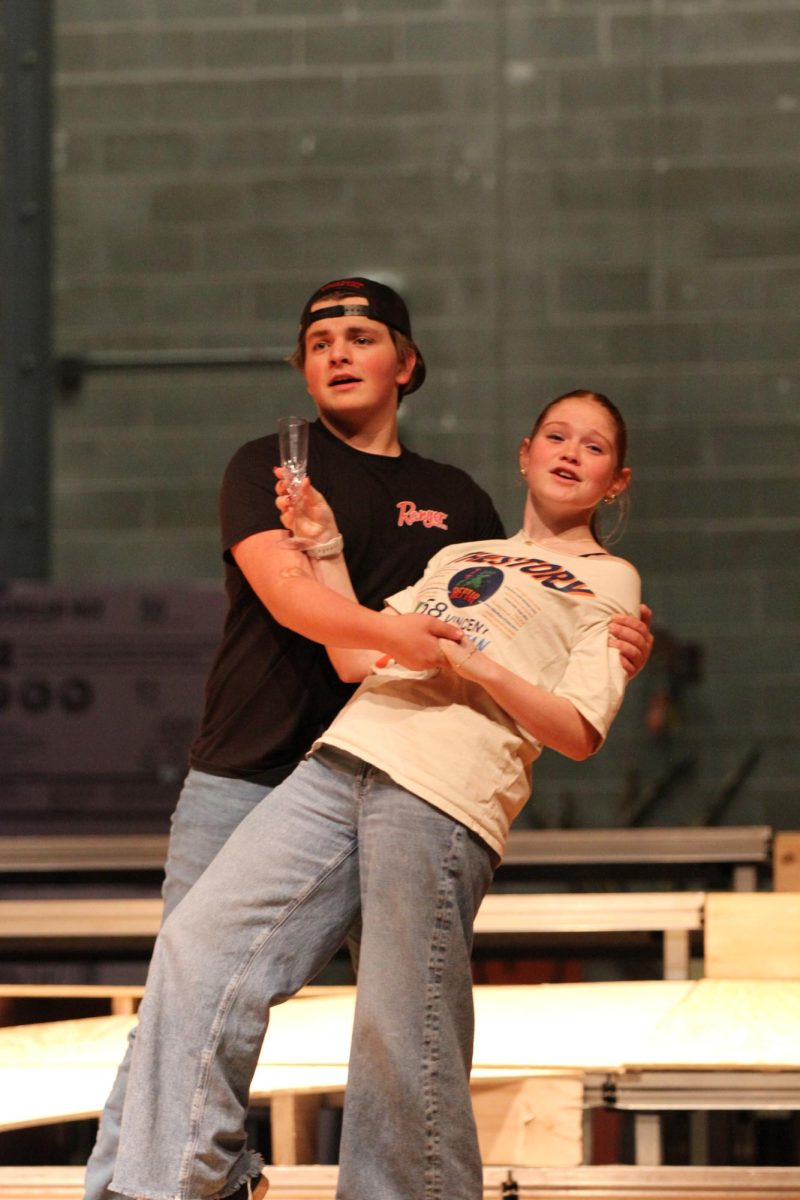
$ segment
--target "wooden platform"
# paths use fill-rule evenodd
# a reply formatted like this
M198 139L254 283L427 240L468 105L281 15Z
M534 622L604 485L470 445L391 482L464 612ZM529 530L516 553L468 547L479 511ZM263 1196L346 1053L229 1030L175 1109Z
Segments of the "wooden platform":
M601 1166L570 1169L544 1168L509 1168L502 1166L484 1169L484 1200L509 1200L516 1195L521 1200L737 1200L800 1200L800 1170L792 1168L661 1167L649 1168ZM0 1167L0 1200L82 1200L84 1168L80 1167ZM271 1167L269 1200L334 1200L337 1174L335 1166Z
M678 1091L685 1109L769 1107L800 1110L800 981L699 980L626 983L475 987L476 1026L473 1087L485 1161L548 1166L578 1166L584 1159L582 1115L585 1106L604 1104L649 1112L673 1106ZM114 1016L0 1029L0 1128L10 1129L97 1114L101 1110L135 1018ZM345 1086L354 1003L353 988L309 992L275 1009L253 1082L253 1102L278 1102L289 1131L278 1151L291 1162L300 1138L297 1097L341 1094ZM645 1149L651 1159L659 1147L651 1137Z

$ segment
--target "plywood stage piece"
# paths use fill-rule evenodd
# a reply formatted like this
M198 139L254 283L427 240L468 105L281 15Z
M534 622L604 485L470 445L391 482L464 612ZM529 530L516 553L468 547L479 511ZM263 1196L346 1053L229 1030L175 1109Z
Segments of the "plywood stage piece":
M774 836L773 847L773 887L776 892L800 892L800 831L779 832Z
M13 1129L65 1119L73 1119L96 1115L101 1109L113 1083L119 1063L125 1053L127 1036L136 1019L129 1016L110 1016L0 1029L0 1129Z
M800 981L701 980L586 984L475 987L476 1023L474 1085L481 1114L482 1138L504 1138L502 1151L486 1151L509 1161L571 1164L580 1150L578 1094L584 1074L622 1074L649 1069L768 1072L800 1069ZM9 1129L100 1113L135 1018L112 1016L0 1029L0 1128ZM287 1143L298 1148L302 1129L293 1129L313 1093L340 1093L345 1086L355 998L353 988L297 998L274 1009L253 1084L253 1098L287 1097L282 1110L291 1127ZM547 1114L539 1127L530 1124L530 1113ZM286 1107L291 1096L300 1098L295 1106ZM563 1156L543 1160L541 1154Z
M476 994L475 1078L513 1076L543 1069L620 1069L631 1056L642 1057L640 1046L665 1013L695 985L682 982L476 987ZM136 1018L112 1016L0 1029L0 1128L10 1128L100 1113ZM339 1090L345 1086L354 1007L354 989L347 988L298 998L274 1008L252 1087L255 1098L290 1092Z
M717 1070L795 1070L800 1068L800 981L768 980L724 980L704 979L697 982L680 1002L667 1012L637 1053L633 1048L627 1058L627 1067L682 1068Z
M581 1076L541 1072L518 1080L472 1081L472 1101L477 1125L482 1161L488 1164L506 1163L520 1165L576 1166L583 1162L583 1081Z
M800 979L800 894L790 892L760 893L709 893L706 900L705 931L704 939L705 976L718 979Z
M476 1023L474 1061L477 1066L500 1068L536 1067L552 1069L571 1068L589 1071L620 1070L632 1053L641 1054L650 1034L667 1012L689 994L694 984L688 981L640 981L623 983L605 983L484 986L474 988Z

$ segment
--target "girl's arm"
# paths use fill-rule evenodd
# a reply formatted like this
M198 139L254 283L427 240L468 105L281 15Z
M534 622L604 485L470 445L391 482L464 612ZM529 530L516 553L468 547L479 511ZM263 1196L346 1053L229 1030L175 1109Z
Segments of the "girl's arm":
M440 646L444 660L462 677L481 685L500 707L527 732L546 746L576 761L583 761L598 749L602 739L597 730L582 716L571 702L523 679L473 646L466 650L467 642L459 644L442 641Z

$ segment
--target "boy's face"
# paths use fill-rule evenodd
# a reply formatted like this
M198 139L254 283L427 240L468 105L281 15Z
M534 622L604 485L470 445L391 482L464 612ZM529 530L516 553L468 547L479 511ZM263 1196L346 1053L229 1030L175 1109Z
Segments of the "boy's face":
M321 415L337 426L353 427L368 423L373 417L396 411L398 388L410 379L416 361L413 353L401 363L389 327L367 317L348 315L324 318L308 327L304 334L305 359L303 369L308 389ZM329 307L332 302L323 300L313 306L312 311ZM358 303L358 297L347 299L348 305Z

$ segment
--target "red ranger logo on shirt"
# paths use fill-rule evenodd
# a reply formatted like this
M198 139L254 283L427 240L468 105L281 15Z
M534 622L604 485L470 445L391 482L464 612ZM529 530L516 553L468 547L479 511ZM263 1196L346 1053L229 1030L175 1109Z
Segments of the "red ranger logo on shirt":
M418 509L414 501L399 501L396 507L399 511L398 522L399 527L406 525L410 526L421 522L425 528L439 528L445 530L449 529L446 523L447 514L439 511Z

